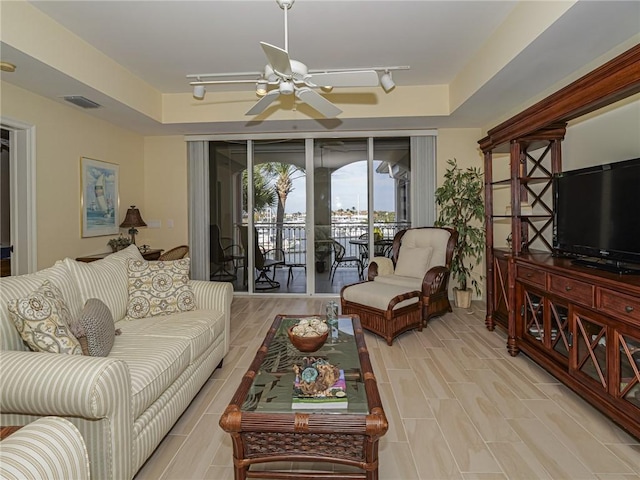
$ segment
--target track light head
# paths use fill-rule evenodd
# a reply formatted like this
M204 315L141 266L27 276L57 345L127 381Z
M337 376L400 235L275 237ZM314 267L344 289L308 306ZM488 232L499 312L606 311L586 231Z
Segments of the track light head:
M201 100L205 97L206 89L204 85L195 85L193 91L193 97L199 100Z
M268 84L266 79L262 78L257 81L256 88L256 94L261 97L265 96L267 93L267 86Z
M387 69L384 74L380 77L380 83L385 92L389 92L394 89L396 85L395 84L392 78L391 72Z

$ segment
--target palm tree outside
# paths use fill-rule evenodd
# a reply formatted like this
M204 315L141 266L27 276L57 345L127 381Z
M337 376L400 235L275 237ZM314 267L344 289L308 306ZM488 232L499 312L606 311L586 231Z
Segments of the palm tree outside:
M277 196L276 223L276 242L275 246L278 251L283 248L283 232L285 209L288 196L294 189L292 181L305 175L305 170L294 165L285 163L271 163L261 164L260 169L269 180L273 187Z

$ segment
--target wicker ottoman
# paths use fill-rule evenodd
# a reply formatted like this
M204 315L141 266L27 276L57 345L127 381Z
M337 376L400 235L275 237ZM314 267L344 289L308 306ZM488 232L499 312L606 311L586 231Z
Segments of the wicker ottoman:
M342 314L356 314L360 317L360 321L363 328L381 336L386 340L388 345L392 345L393 339L401 333L416 328L422 331L422 295L419 290L409 291L405 288L373 281L367 281L343 287L341 291Z

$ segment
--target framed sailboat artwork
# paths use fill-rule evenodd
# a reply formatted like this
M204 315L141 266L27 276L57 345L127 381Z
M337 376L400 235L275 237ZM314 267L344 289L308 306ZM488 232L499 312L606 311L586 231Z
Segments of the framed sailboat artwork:
M83 157L81 157L81 182L82 194L81 198L82 230L82 237L91 237L118 234L119 230L118 222L119 202L119 165Z

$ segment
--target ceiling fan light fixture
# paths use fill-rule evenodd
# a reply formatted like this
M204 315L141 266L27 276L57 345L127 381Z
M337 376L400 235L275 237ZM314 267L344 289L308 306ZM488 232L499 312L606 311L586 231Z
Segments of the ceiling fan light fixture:
M266 79L262 78L257 81L256 88L256 94L261 97L265 96L266 95L268 90L267 91L268 84Z
M281 81L279 86L279 90L280 94L286 95L290 95L294 93L295 89L293 82L289 81Z
M380 83L385 92L387 93L394 89L396 85L395 84L392 78L391 72L387 69L384 74L380 77Z
M201 100L205 97L206 89L204 85L195 85L193 91L193 97L199 100Z

